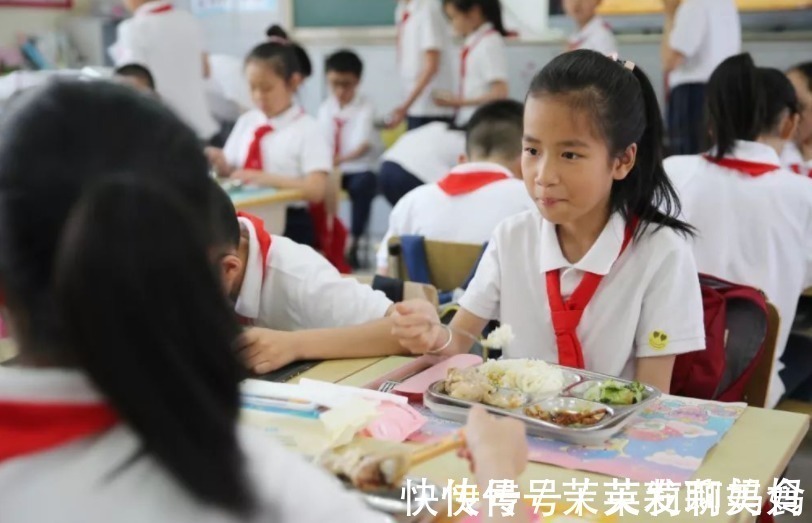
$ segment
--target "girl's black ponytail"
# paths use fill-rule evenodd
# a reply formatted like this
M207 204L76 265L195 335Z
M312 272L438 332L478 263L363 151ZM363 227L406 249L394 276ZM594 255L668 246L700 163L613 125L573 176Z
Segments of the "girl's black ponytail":
M508 36L508 32L505 28L503 20L502 9L500 0L443 0L443 4L451 4L461 12L468 12L473 8L478 6L481 10L484 18L493 25L494 29L500 33L503 37Z

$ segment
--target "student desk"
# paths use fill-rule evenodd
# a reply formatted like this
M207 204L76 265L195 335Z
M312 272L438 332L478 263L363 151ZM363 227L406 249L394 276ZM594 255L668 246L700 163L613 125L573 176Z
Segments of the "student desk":
M754 520L747 512L732 516L727 515L727 487L734 478L759 480L761 487L761 495L768 500L766 492L774 477L780 477L808 431L810 418L806 415L756 408L748 408L716 447L710 451L694 479L706 479L722 481L721 510L716 518L707 514L696 517L685 512L685 488L680 491L679 515L671 518L665 514L658 517L674 522L696 523L709 522L737 523ZM363 385L408 362L408 357L391 357L324 362L302 376L356 386ZM531 463L520 480L520 488L527 493L530 479L555 479L557 494L563 494L565 481L589 479L597 483L595 503L589 503L600 511L604 510L605 490L601 485L612 478L598 474L565 469L549 465ZM443 487L449 479L458 481L465 477L473 480L466 462L450 453L417 467L412 473L417 477L425 477ZM640 502L638 516L625 515L621 521L652 521L656 519L644 511L645 488L639 488L637 498ZM446 518L439 516L437 522L448 522ZM802 484L800 488L810 488Z
M281 235L284 231L286 219L286 211L288 204L304 200L304 193L299 190L280 190L272 188L263 188L241 187L227 190L229 195L237 210L254 214L265 222L266 230L272 234Z

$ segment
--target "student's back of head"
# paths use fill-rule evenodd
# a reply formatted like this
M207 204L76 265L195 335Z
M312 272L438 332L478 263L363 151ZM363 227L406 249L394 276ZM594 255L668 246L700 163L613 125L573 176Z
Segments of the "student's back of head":
M156 85L153 76L148 68L139 64L127 64L117 68L114 73L114 77L129 85L130 85L143 92L152 93L156 92Z
M715 148L716 157L720 159L733 150L736 140L755 141L767 138L789 139L796 125L798 112L798 99L790 81L777 69L756 67L750 55L743 53L727 59L718 66L711 76L707 88L707 110L711 141Z
M471 161L498 160L502 163L511 163L519 161L522 150L523 116L524 109L522 104L513 100L500 100L483 105L474 113L465 128L466 138L466 153ZM520 172L516 175L520 177Z
M22 364L77 367L87 374L119 416L139 436L145 453L153 457L198 501L238 514L248 514L253 505L235 429L239 400L237 384L243 371L230 349L239 331L207 253L212 242L211 189L206 162L195 134L159 102L108 82L59 82L34 91L15 103L0 124L0 288L20 347Z

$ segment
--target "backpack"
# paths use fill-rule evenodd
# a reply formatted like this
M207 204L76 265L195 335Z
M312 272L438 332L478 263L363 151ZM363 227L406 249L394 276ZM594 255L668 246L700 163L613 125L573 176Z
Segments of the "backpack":
M699 274L703 302L706 350L678 355L675 360L671 383L671 394L695 398L730 402L743 400L746 387L765 351L764 344L767 332L768 314L766 299L762 292L752 287L733 283L712 276Z

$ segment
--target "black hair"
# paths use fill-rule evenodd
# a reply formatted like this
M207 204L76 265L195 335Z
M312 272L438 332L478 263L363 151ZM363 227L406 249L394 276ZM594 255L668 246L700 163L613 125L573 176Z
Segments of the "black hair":
M115 69L114 74L116 76L131 77L140 79L147 84L152 91L156 91L156 86L154 78L149 69L142 65L133 63L123 65Z
M485 19L492 24L494 28L503 36L508 36L508 32L504 27L501 4L500 0L443 0L443 5L452 5L458 10L465 13L469 12L476 7L479 7Z
M325 62L325 72L350 73L360 79L363 72L363 64L359 56L351 50L343 49L330 55Z
M807 89L812 91L812 62L806 62L797 64L786 71L789 72L797 72L803 75L807 82Z
M230 197L216 182L212 182L212 189L213 193L212 202L212 210L214 222L215 238L215 242L217 246L233 248L238 247L240 241L241 231L235 207Z
M777 69L756 67L748 52L726 58L712 73L707 86L706 99L706 108L709 124L711 143L716 147L715 156L720 159L733 150L736 140L754 141L762 134L775 132L782 116L786 110L791 114L798 114L798 99L791 82Z
M658 228L665 226L687 235L693 234L694 228L678 219L681 209L678 196L663 167L663 125L657 98L649 80L643 71L635 65L631 71L625 66L628 62L619 62L592 50L578 50L558 55L532 79L528 97L538 97L546 95L563 96L574 109L587 111L595 128L606 141L611 157L619 157L631 144L637 144L636 161L630 173L622 180L613 181L610 197L610 212L620 212L628 221L632 216L641 219L636 234L645 229L648 223L656 223Z
M513 100L499 100L482 105L474 113L469 120L465 128L466 138L466 151L469 157L490 157L496 155L507 160L519 157L522 150L523 117L524 107L520 102Z
M306 50L300 45L289 38L288 34L282 27L277 24L272 24L266 31L266 35L269 39L269 43L274 43L289 46L291 49L296 59L296 65L293 71L301 74L305 79L311 76L313 71L312 63ZM286 77L284 74L280 76Z
M195 133L159 102L112 82L55 81L32 91L12 106L0 124L0 286L6 294L23 356L81 368L139 438L144 449L197 500L248 517L256 506L236 432L239 409L238 382L245 374L232 349L240 330L206 248L212 244L211 187L207 164Z

